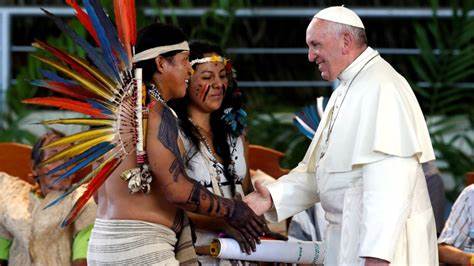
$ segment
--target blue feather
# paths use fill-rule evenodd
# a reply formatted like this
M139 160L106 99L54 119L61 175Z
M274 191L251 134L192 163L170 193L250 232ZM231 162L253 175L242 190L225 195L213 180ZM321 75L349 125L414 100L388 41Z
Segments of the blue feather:
M84 183L85 182L79 182L73 185L69 188L62 194L60 196L49 203L43 208L43 210L51 207L57 204L62 201L65 197L69 195Z
M95 100L89 99L86 100L86 101L91 104L93 108L101 110L103 114L109 115L113 115L114 113L109 109L105 106L99 102Z
M247 114L244 109L240 108L238 111L238 113L242 116L246 117L247 115Z
M108 144L108 142L103 142L74 157L62 164L54 168L46 173L46 175L50 175L55 173L58 171L65 169L70 166L76 163L77 162L82 160L91 154L102 148L106 147Z
M329 97L324 97L323 100L323 110L325 110L327 105L329 101Z
M96 151L87 158L79 163L62 175L54 180L52 184L56 184L62 180L66 178L75 173L81 169L85 167L98 158L103 155L107 152L111 150L116 145L108 143L110 144Z
M97 53L96 49L92 46L75 32L72 28L65 23L59 18L44 9L42 9L49 18L52 19L57 26L61 31L67 35L72 39L87 53L88 57L100 71L116 82L121 79L118 72L114 72L112 68L105 63L103 57L100 53Z
M67 196L80 186L73 186L70 188L62 194L57 198L52 201L46 205L43 209L44 210L53 206L57 204L61 201Z
M319 124L320 120L318 115L316 107L313 105L309 106L306 107L304 111L307 117L308 117L308 121L304 121L314 130L315 130Z
M314 133L317 129L321 120L318 113L316 105L309 105L304 107L303 107L301 111L295 113L295 116L302 120L300 121L293 119L294 124L302 134L311 139L313 138ZM324 97L323 102L323 110L326 108L329 98ZM312 132L307 128L305 126L309 127L313 132ZM304 127L302 124L300 123L304 123Z
M110 42L107 37L107 34L95 10L91 4L90 0L83 0L83 4L86 9L90 19L96 31L99 40L101 45L100 45L104 55L105 55L105 59L110 67L114 70L114 72L118 74L119 72L117 65L116 59L113 54L112 48Z
M48 79L58 82L67 83L65 84L74 85L79 85L75 81L69 80L62 77L58 75L54 72L42 69L39 70L39 71L42 75Z
M43 208L43 210L55 205L62 201L63 199L74 191L79 187L84 184L87 180L83 179L82 180L74 184L69 188L61 195L57 198L48 204Z
M301 133L308 138L311 139L314 137L314 132L310 131L306 128L301 125L295 118L293 121L293 124L297 127L300 132Z
M34 80L30 81L30 84L37 87L46 87L47 85L46 81L44 80Z
M94 0L91 0L92 7L94 8L97 15L101 23L105 30L105 32L110 43L113 49L120 55L122 62L124 62L127 66L129 65L128 56L127 56L123 47L118 37L117 31L113 24L103 9L100 5L98 1Z

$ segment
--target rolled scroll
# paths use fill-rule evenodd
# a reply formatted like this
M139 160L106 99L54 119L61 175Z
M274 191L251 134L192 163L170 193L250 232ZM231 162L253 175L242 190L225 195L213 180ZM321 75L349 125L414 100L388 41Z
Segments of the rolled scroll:
M261 240L261 244L256 246L256 251L249 255L245 253L242 253L238 242L233 239L227 238L218 238L211 243L210 250L211 256L218 258L225 259L252 261L279 262L286 263L313 264L319 264L323 263L325 254L325 247L323 242L299 241L264 240Z

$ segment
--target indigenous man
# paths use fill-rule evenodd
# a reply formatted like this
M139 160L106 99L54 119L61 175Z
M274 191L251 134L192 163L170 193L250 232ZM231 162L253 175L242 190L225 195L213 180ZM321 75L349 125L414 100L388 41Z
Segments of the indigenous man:
M257 217L249 207L240 200L231 200L218 197L185 175L181 155L183 148L182 143L178 143L178 125L174 112L165 103L170 99L184 97L186 90L186 83L192 71L188 58L189 54L189 47L183 32L174 26L155 23L141 30L138 37L134 59L137 68L143 68L143 81L148 84L154 102L149 109L148 128L146 135L146 149L152 177L151 188L148 194L140 193L130 194L126 183L119 178L123 172L135 167L136 155L129 155L112 174L98 192L98 214L89 245L88 262L93 265L110 264L145 265L178 265L178 263L198 263L192 244L187 219L182 209L205 215L224 218L229 224L244 235L247 242L248 252L254 249L259 236L263 233L264 221Z
M258 215L273 209L266 217L272 220L282 220L312 206L316 202L320 201L326 213L325 217L328 223L325 237L327 249L325 265L387 265L391 263L397 265L438 265L436 229L421 163L433 160L434 155L425 121L414 94L406 80L398 73L373 49L368 47L363 23L352 10L339 6L324 9L316 14L307 28L306 37L309 61L316 63L323 79L331 81L339 79L340 85L332 94L314 138L303 160L292 172L266 187L257 184L256 191L244 199Z

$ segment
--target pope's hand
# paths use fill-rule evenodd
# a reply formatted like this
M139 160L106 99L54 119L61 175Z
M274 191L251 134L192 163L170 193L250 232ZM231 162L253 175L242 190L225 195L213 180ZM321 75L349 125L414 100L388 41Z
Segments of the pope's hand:
M273 204L272 200L271 195L268 189L262 185L259 181L255 181L255 191L245 196L243 201L254 211L256 215L261 215L271 209L271 208Z

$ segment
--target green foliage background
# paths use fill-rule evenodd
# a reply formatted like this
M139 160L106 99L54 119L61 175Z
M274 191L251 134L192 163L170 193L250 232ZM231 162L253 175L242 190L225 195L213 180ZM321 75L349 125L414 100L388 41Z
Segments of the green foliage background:
M428 22L414 24L414 38L417 46L421 51L421 56L411 57L409 63L401 72L407 75L428 120L432 141L438 158L446 162L441 171L452 174L456 182L456 189L449 193L450 199L454 198L462 186L465 172L474 170L474 141L471 136L474 128L473 88L459 86L455 84L471 81L474 75L474 18L467 16L468 12L473 10L473 1L446 0L440 3L450 5L455 15L452 19L440 21L435 15ZM184 29L189 29L190 39L204 39L216 42L224 48L233 47L257 47L268 40L268 21L264 19L256 21L246 20L238 20L235 15L236 9L244 7L278 5L279 1L221 0L205 1L210 10L200 17L198 21L164 15L159 8L167 7L192 8L205 5L199 1L184 0L180 1L148 1L139 1L137 16L137 24L138 28L150 23L155 19L180 26ZM272 147L285 153L284 167L290 168L295 166L303 156L309 142L292 124L279 118L282 113L290 114L297 111L299 107L288 105L283 95L294 94L307 99L307 104L315 102L314 95L329 95L330 90L320 90L309 93L303 91L279 92L266 89L247 90L247 108L250 123L249 136L251 143ZM31 87L28 81L39 77L38 72L40 66L37 60L29 58L16 76L17 83L11 86L7 93L8 112L1 114L0 127L0 141L12 141L32 144L36 136L20 128L22 119L35 110L22 104L20 100L47 92ZM264 78L275 79L298 80L296 71L292 66L275 64L275 69ZM47 37L47 41L77 54L84 52L76 49L71 40L61 36ZM236 65L237 72L246 71L252 80L262 80L258 66L252 64ZM69 20L70 25L81 35L86 37L86 33L76 20ZM157 17L144 16L142 7L154 7L157 11ZM254 55L241 55L235 60L267 60ZM417 5L417 1L392 1L394 6ZM430 0L430 4L435 14L439 8L440 2L436 0ZM37 1L10 1L13 5L20 2L37 4ZM112 0L102 1L105 6L111 7ZM331 1L321 1L319 5L336 4ZM459 148L453 143L461 143L463 148ZM52 5L63 1L49 1ZM298 75L312 75L305 72ZM460 119L469 123L461 124ZM420 80L424 82L424 86L418 83Z

